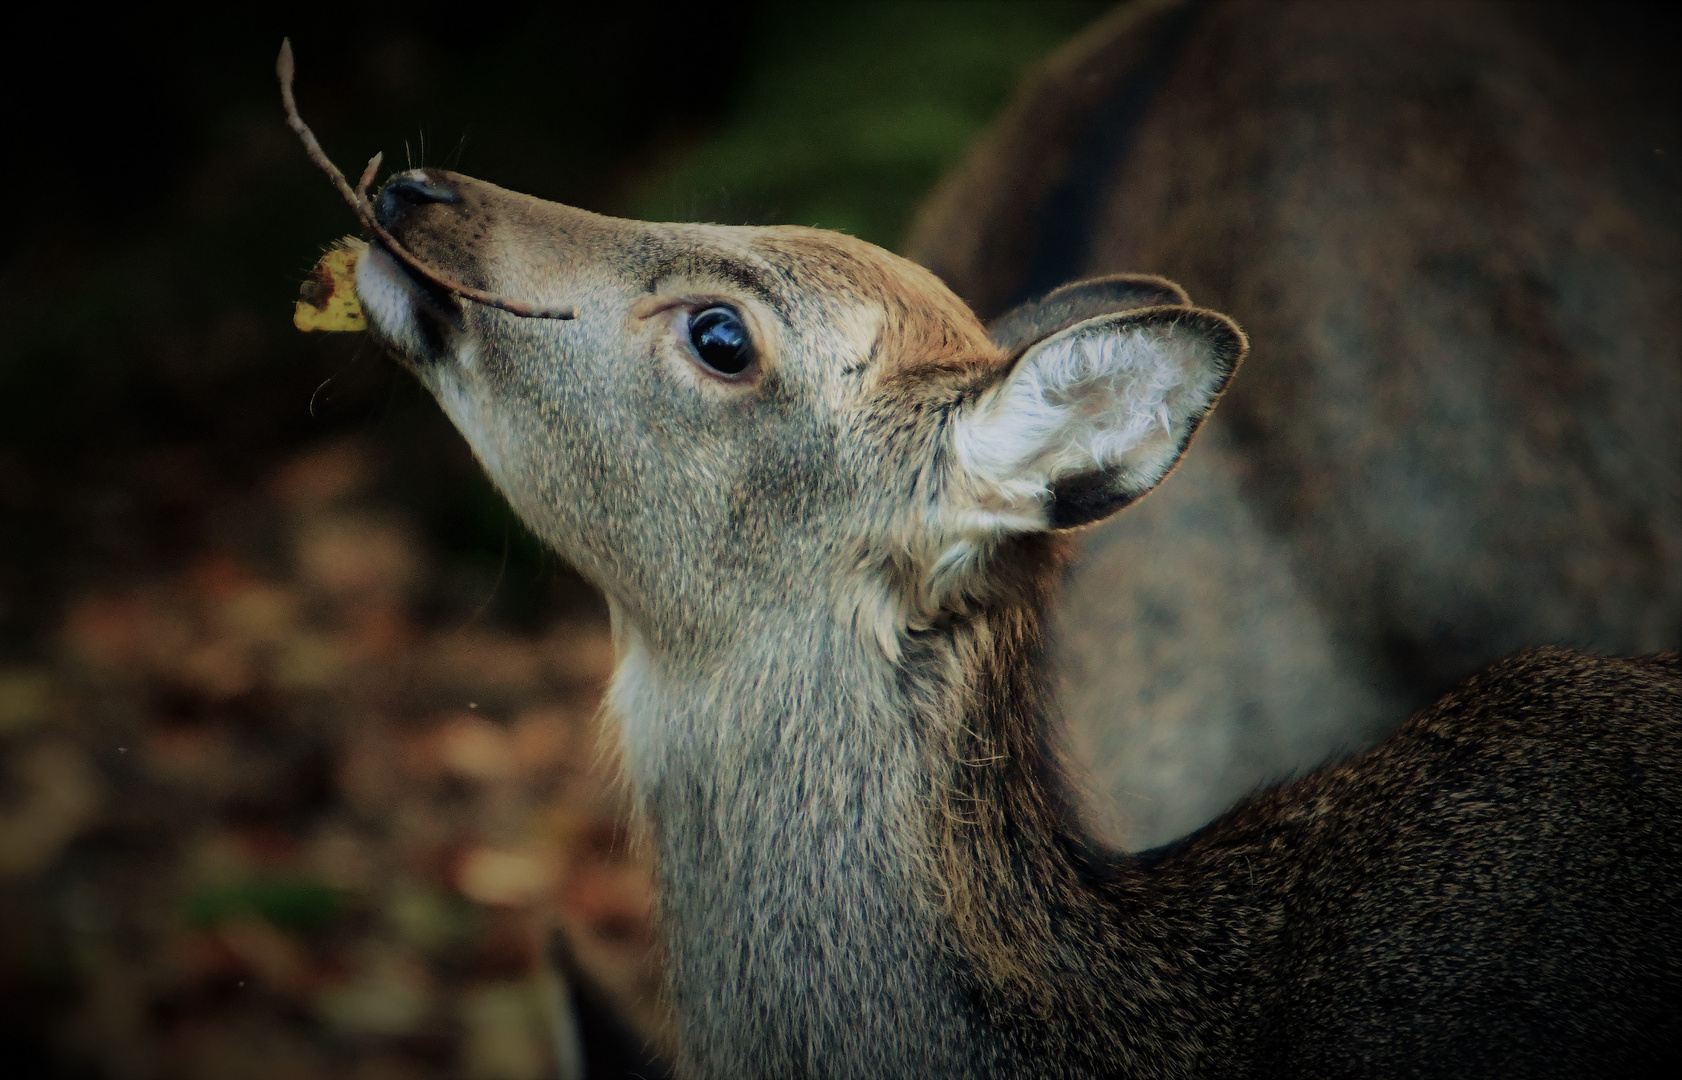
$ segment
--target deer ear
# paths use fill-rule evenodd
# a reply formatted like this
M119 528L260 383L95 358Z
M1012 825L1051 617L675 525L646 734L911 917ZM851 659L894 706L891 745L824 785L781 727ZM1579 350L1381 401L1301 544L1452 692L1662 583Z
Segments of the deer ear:
M950 427L954 497L963 528L985 531L1030 531L1071 528L1104 518L1147 493L1167 475L1236 370L1248 346L1244 335L1232 321L1217 313L1185 307L1157 307L1085 320L1029 346L1005 377L964 407Z
M1057 332L1089 319L1130 310L1161 306L1189 307L1192 303L1184 290L1172 281L1152 275L1121 274L1074 282L1061 286L1039 299L1026 302L998 317L987 327L990 338L1011 358L1019 357L1027 348Z

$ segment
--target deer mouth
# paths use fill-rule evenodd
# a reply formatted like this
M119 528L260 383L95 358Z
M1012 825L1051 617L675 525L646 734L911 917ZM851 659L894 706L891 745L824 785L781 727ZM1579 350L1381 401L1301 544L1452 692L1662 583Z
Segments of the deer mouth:
M401 261L375 241L359 261L356 273L356 293L374 335L401 359L415 365L428 365L447 361L455 355L454 343L463 332L462 302L444 290L411 274Z

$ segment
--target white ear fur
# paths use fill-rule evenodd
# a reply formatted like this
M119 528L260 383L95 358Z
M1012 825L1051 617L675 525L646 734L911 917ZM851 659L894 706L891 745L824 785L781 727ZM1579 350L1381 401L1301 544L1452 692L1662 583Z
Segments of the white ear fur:
M1100 519L1148 492L1167 475L1241 359L1247 344L1241 331L1222 315L1189 308L1155 308L1093 318L1050 336L1026 351L1007 376L960 411L949 431L954 460L949 521L960 536L1069 527Z

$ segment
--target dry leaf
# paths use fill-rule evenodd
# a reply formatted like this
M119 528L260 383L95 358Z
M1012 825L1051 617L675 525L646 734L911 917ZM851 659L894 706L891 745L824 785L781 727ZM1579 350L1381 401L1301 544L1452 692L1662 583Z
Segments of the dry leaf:
M100 799L99 778L86 754L67 741L49 738L10 755L6 784L9 798L0 812L0 879L29 876L43 869L96 816Z
M24 668L0 668L0 734L19 732L45 721L50 707L52 684L50 676L44 671Z
M463 714L442 725L438 732L438 750L445 767L460 776L481 781L492 781L512 776L518 765L514 744L507 731L498 725L472 714Z
M354 290L356 265L367 246L366 242L355 238L346 238L339 241L318 262L300 290L300 297L295 305L294 324L301 331L351 332L364 331L367 326L366 319Z
M545 894L553 881L553 867L549 862L531 855L480 847L468 853L457 874L457 886L469 898L483 904L499 906L521 906L533 903Z

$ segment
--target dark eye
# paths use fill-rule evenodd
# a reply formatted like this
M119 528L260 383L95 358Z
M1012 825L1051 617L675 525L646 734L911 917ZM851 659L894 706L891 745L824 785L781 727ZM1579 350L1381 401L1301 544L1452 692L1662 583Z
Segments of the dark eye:
M754 355L751 339L739 315L732 309L720 306L705 309L692 316L689 325L690 340L696 353L703 363L722 374L735 375L746 369L752 361Z

